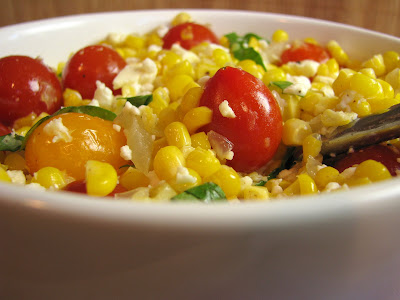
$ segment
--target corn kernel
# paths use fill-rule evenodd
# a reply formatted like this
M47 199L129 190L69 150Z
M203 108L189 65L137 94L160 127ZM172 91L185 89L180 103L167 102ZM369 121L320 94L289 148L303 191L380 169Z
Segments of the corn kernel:
M285 145L292 146L301 146L305 137L312 133L311 127L308 122L295 118L286 121L283 126L282 139L282 140Z
M183 123L179 122L172 122L165 127L164 132L164 133L169 145L175 146L179 148L181 148L185 146L190 146L191 144L191 138L188 131L186 127Z
M145 47L145 42L144 38L137 36L132 35L128 35L126 38L124 43L126 47L132 48L137 50L141 49Z
M85 178L86 182L87 194L93 196L105 196L111 193L115 188L117 184L118 180L118 176L116 171L112 165L108 163L93 160L89 160L86 164L86 169Z
M196 74L196 78L200 78L204 76L209 76L211 77L220 69L219 66L213 64L207 63L199 63L195 71Z
M318 193L318 189L314 180L307 174L301 174L297 176L297 179L299 183L300 193L302 195L314 194Z
M355 178L360 178L367 177L373 182L391 178L392 177L390 173L386 167L381 163L374 160L366 160L358 165L354 173Z
M5 157L4 164L7 165L9 170L19 170L26 171L27 169L25 159L19 153L15 152L11 153L10 153Z
M328 42L327 47L328 50L331 55L339 64L339 65L344 66L349 60L348 56L345 52L337 42L333 40L332 40Z
M194 78L195 74L193 67L193 66L188 60L184 60L170 67L167 71L165 75L167 77L171 77L184 74Z
M228 63L232 61L230 54L223 50L219 48L215 48L217 49L214 49L212 55L213 59L217 66L222 67L226 66Z
M183 97L180 105L178 108L178 112L180 119L183 119L184 115L193 108L198 107L203 91L204 90L200 87L193 87L186 92Z
M284 71L280 68L274 68L272 69L268 68L268 71L263 74L262 80L264 83L264 84L268 86L269 85L271 81L285 81L286 79L286 75Z
M154 187L152 187L149 191L149 197L151 197L152 201L165 202L166 202L177 194L175 190L166 182L162 181Z
M177 54L171 51L166 51L164 54L164 55L161 60L162 65L167 68L170 68L179 63L182 61L182 58Z
M23 127L28 126L30 127L37 116L36 113L33 112L28 115L24 117L18 118L20 119L15 120L13 126L15 130L16 130Z
M364 117L370 115L372 112L371 106L370 102L369 102L364 99L360 99L360 100L349 103L349 105L352 111L356 113L359 117Z
M365 75L371 78L376 79L377 76L376 75L374 69L370 68L364 68L358 71L360 72L360 73Z
M243 189L243 198L244 200L248 200L265 201L269 199L269 193L267 188L266 187L258 186L248 186Z
M323 125L328 127L333 126L341 126L346 125L355 119L356 119L357 115L355 113L351 112L347 113L348 112L338 111L334 111L331 109L327 109L322 113L321 117L321 121Z
M33 176L32 182L38 183L42 186L46 188L62 189L66 184L65 176L63 172L62 172L56 168L52 167L44 167L35 172L34 174L34 178Z
M391 72L394 69L398 67L400 67L400 54L394 51L388 51L383 54L383 58L386 69L387 72Z
M25 127L22 127L16 130L15 131L16 134L21 136L25 136L30 129L32 127L28 126L23 126Z
M186 12L182 12L182 13L177 14L171 22L172 26L174 26L188 22L190 22L192 21L192 17L187 13Z
M328 166L319 170L316 174L315 179L316 185L322 188L324 188L328 183L333 182L337 182L338 177L340 174L340 173L337 169Z
M150 183L150 179L142 172L135 168L131 167L130 167L120 176L119 180L120 184L126 189L128 190L132 190L139 187L145 187L149 185Z
M148 106L152 108L153 112L158 116L162 110L169 106L168 105L170 101L169 97L168 92L165 88L161 87L157 87L153 92L153 99L149 104Z
M383 56L380 54L376 54L378 55L375 55L371 58L363 63L362 66L366 68L372 68L374 71L377 77L381 76L386 73L386 69Z
M244 60L243 60L238 63L238 67L242 68L245 71L260 79L262 79L264 74L265 73L263 69L252 60L248 59Z
M395 105L400 103L400 97L395 97L397 98L390 98L375 100L369 100L369 102L371 106L371 112L374 113L380 113Z
M392 98L396 95L394 95L394 90L392 86L387 82L383 80L379 79L376 80L380 83L381 87L382 85L383 94L383 98Z
M192 147L197 148L195 147L200 147L206 150L212 149L207 135L205 132L201 132L191 135Z
M11 184L11 180L5 169L4 170L1 166L0 169L0 181L3 182L10 182Z
M311 134L304 138L302 146L303 146L303 158L306 162L307 161L309 157L317 157L321 150L322 144L321 137L317 134Z
M188 189L192 188L201 184L202 180L199 174L194 170L190 168L182 168L179 170L186 170L186 173L185 171L181 177L180 174L181 174L178 170L177 176L168 181L170 185L177 193L181 193Z
M279 29L275 31L272 36L272 41L275 42L285 42L289 40L289 36L287 32L283 30Z
M185 89L187 85L193 82L193 78L191 76L184 74L180 74L167 79L165 84L169 91L171 101L175 101L182 97L186 91Z
M356 177L352 177L348 179L344 182L349 186L351 187L353 186L357 186L370 184L373 182L367 177L359 177L361 178Z
M379 99L383 98L383 90L381 84L376 80L365 75L360 73L355 73L350 79L350 83L349 88L364 96L367 99L375 98Z
M300 116L300 103L299 96L291 94L285 94L281 97L285 100L286 104L282 116L283 121L285 121L289 119L296 118L298 119Z
M232 168L223 164L217 171L212 173L209 175L204 177L204 182L213 182L220 186L223 191L228 199L235 197L239 194L240 190L240 178L236 171Z
M159 115L158 127L163 131L167 125L173 122L178 120L178 114L176 110L173 106L169 105L169 106L161 111Z
M285 195L290 196L299 195L300 193L300 186L299 181L297 178L296 180L284 189L283 192Z
M187 155L186 161L187 167L193 169L203 178L212 174L216 172L221 166L220 162L210 150L206 150L202 148L198 147L191 152Z
M191 134L195 132L198 129L208 124L212 121L212 110L209 108L205 106L199 106L201 107L196 107L192 109L186 113L183 119L183 122L186 126L188 130Z
M316 45L319 45L318 41L314 38L310 37L306 37L305 39L304 37L304 42Z
M390 84L393 88L394 89L396 90L400 88L400 67L394 69L385 76L385 81Z
M185 159L182 153L177 146L167 146L160 149L155 156L153 163L154 170L157 175L160 179L169 180L175 177L177 173L179 167L185 166Z
M343 69L339 72L338 76L334 82L333 81L332 87L334 91L336 96L340 96L341 93L350 88L350 78L356 73L352 70L348 69Z

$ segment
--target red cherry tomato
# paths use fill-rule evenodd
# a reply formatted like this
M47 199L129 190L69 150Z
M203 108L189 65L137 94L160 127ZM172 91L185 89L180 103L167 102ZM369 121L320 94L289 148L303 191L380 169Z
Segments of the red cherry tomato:
M35 59L25 56L8 56L0 59L0 121L7 125L11 125L18 118L24 117L33 112L38 115L43 112L51 114L58 110L61 106L62 102L62 90L61 85L56 75L51 69L44 65L40 59Z
M212 43L219 44L218 39L212 31L206 27L198 24L192 23L184 23L175 26L171 28L163 38L163 49L170 49L174 43L178 43L182 47L188 50L197 45L203 42L208 42Z
M304 42L299 45L293 45L288 49L283 52L281 56L281 64L285 64L289 62L293 62L305 60L313 60L317 62L323 62L327 61L330 57L329 53L325 49L320 46L309 43Z
M354 165L359 164L364 161L370 159L380 162L387 167L392 176L396 176L396 170L400 170L400 164L398 160L400 157L400 153L396 148L388 146L380 145L374 145L358 150L352 153L347 154L346 156L335 163L335 168L341 172L350 167Z
M11 130L0 122L0 136L3 136L8 134L11 133Z
M219 70L207 83L203 94L200 100L200 105L209 107L213 111L212 122L203 128L207 132L212 130L222 135L232 142L234 155L233 160L227 162L237 171L244 172L251 172L257 170L268 162L274 155L281 141L282 131L282 119L279 107L276 100L270 91L263 82L252 75L240 69L230 67L226 67ZM226 99L230 107L237 116L234 118L229 118L222 115L219 108L220 104Z
M125 60L114 50L108 46L96 45L91 45L80 50L70 58L63 71L62 78L64 88L69 88L79 91L83 99L92 99L96 88L96 81L98 80L104 83L108 88L112 89L114 94L119 93L119 90L115 91L112 83L117 74L126 66Z
M86 183L85 181L81 180L77 181L75 181L70 183L65 187L64 188L65 191L68 191L78 193L87 194ZM113 191L109 194L106 196L111 196L112 198L115 194L125 192L127 191L124 187L119 184L118 184Z

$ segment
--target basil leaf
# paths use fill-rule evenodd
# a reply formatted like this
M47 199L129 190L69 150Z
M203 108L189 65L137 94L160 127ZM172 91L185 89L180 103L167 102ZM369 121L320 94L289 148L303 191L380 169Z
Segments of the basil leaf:
M0 136L0 151L13 151L11 152L17 151L21 149L21 146L24 140L24 137L22 136L10 133L11 134L3 135L5 136Z
M230 33L225 35L225 36L228 40L230 45L231 45L235 43L240 39L239 35L238 35L234 32Z
M65 107L59 110L53 114L45 117L41 119L33 126L30 129L25 136L20 149L24 149L27 141L29 137L36 128L41 124L50 118L60 114L72 112L85 114L111 121L112 121L116 118L116 114L110 111L100 107L87 105L85 106L71 106Z
M259 36L253 33L247 33L243 38L246 43L248 43L252 37L258 40L259 40L263 39Z
M268 181L262 180L254 184L254 186L264 186L267 182Z
M148 105L153 99L153 95L151 94L147 95L144 95L131 97L123 98L124 99L125 99L133 105L137 107L139 107L143 105Z
M257 64L263 67L263 68L266 72L266 68L264 64L263 60L261 56L254 48L250 47L248 48L242 48L233 51L234 57L241 61L247 59L252 60Z
M125 164L127 165L123 165L119 167L119 169L132 167L135 168L136 168L134 164Z
M271 81L270 84L273 85L274 85L281 89L283 93L283 90L292 85L294 83L287 81Z
M210 182L197 186L187 190L182 193L175 196L170 199L173 201L197 201L207 203L223 201L226 201L226 197L223 191L217 184Z
M296 151L297 147L289 147L286 152L283 158L280 166L272 171L267 177L268 177L268 180L276 178L277 176L282 170L289 169L296 163L298 156L297 158Z

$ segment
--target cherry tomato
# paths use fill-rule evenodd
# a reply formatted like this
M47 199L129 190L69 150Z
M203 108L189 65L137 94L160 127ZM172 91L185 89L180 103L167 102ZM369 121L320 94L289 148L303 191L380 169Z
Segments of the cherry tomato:
M0 122L0 136L3 136L8 134L11 133L11 130Z
M189 22L177 25L171 28L163 38L163 49L170 49L174 43L178 43L182 47L188 50L197 45L203 42L208 42L216 44L219 44L218 39L212 31L206 27L198 24Z
M203 128L206 132L212 130L227 138L233 145L232 151L234 152L233 160L227 162L237 171L246 172L251 172L256 170L265 165L274 155L281 141L282 131L282 119L279 106L276 100L270 91L263 82L252 75L240 69L230 67L226 67L219 70L207 83L204 91L200 100L200 105L209 107L213 111L212 118L212 122ZM220 110L220 105L226 99L228 104L233 111L236 117L230 118L223 116Z
M64 88L69 88L79 91L83 99L92 99L96 88L96 81L98 80L102 82L116 94L121 92L118 90L113 90L113 85L112 83L117 74L126 66L125 60L114 50L108 46L96 45L91 45L80 50L70 58L63 71L62 80Z
M85 181L81 180L77 181L74 181L68 184L63 190L73 192L85 194L87 194L86 183ZM127 191L122 185L118 184L117 185L113 191L108 195L107 196L113 197L115 194L125 192Z
M335 163L335 168L341 172L350 167L354 165L359 164L364 161L370 159L380 162L387 167L392 176L396 176L396 170L400 170L400 164L398 160L400 157L400 153L396 148L379 144L380 145L373 145L356 151L352 153L347 154L346 156Z
M51 114L58 110L61 106L62 102L62 90L61 85L56 75L51 69L44 65L40 59L35 59L25 56L8 56L0 59L0 121L7 125L11 125L17 119L28 115L33 112L38 115L43 112Z
M38 126L29 137L26 145L25 154L26 163L29 169L31 174L46 166L51 166L63 171L77 180L85 180L85 165L88 160L96 160L106 162L110 164L117 170L128 162L120 157L120 148L126 144L126 138L123 132L118 132L114 130L112 122L88 115L77 113L65 113L51 118ZM66 135L59 135L63 130L59 129L55 122L49 125L52 121L60 122L57 119L61 120L63 126L65 126L70 138Z
M283 52L281 56L281 64L285 64L289 62L293 62L305 60L313 60L317 62L323 62L327 61L330 57L329 53L323 48L321 46L305 42L300 43L302 44L296 45L291 45L291 47Z

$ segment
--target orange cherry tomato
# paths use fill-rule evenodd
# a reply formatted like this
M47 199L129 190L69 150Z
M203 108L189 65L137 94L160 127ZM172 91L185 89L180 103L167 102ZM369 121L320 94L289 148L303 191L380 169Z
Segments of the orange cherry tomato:
M304 42L299 45L291 45L291 47L283 52L281 56L281 64L285 64L289 62L293 62L305 60L313 60L317 62L323 62L327 61L330 57L329 53L321 46L305 42Z
M200 129L207 132L212 130L220 134L233 143L233 148L234 156L232 160L226 162L237 171L244 172L250 172L255 171L265 165L274 155L281 141L282 131L282 119L279 106L271 91L267 88L263 82L252 75L238 68L227 67L219 70L207 83L204 91L200 100L200 105L209 107L213 111L211 123ZM221 111L220 104L226 100L236 116L232 118L224 116Z
M208 42L216 44L219 44L218 38L216 36L211 30L204 26L194 23L186 23L180 24L171 28L163 38L163 49L170 49L174 43L178 43L182 47L188 50L199 44L203 42Z
M25 156L26 162L31 174L46 166L51 166L63 171L77 180L85 180L85 165L88 160L96 160L106 162L110 164L117 170L128 162L120 156L120 148L126 144L126 138L123 132L117 132L113 127L113 123L110 121L84 114L76 113L66 113L53 117L39 125L33 132L26 143ZM58 129L52 132L50 122L60 119L70 135L70 139L62 136L58 136L55 132L62 131Z

